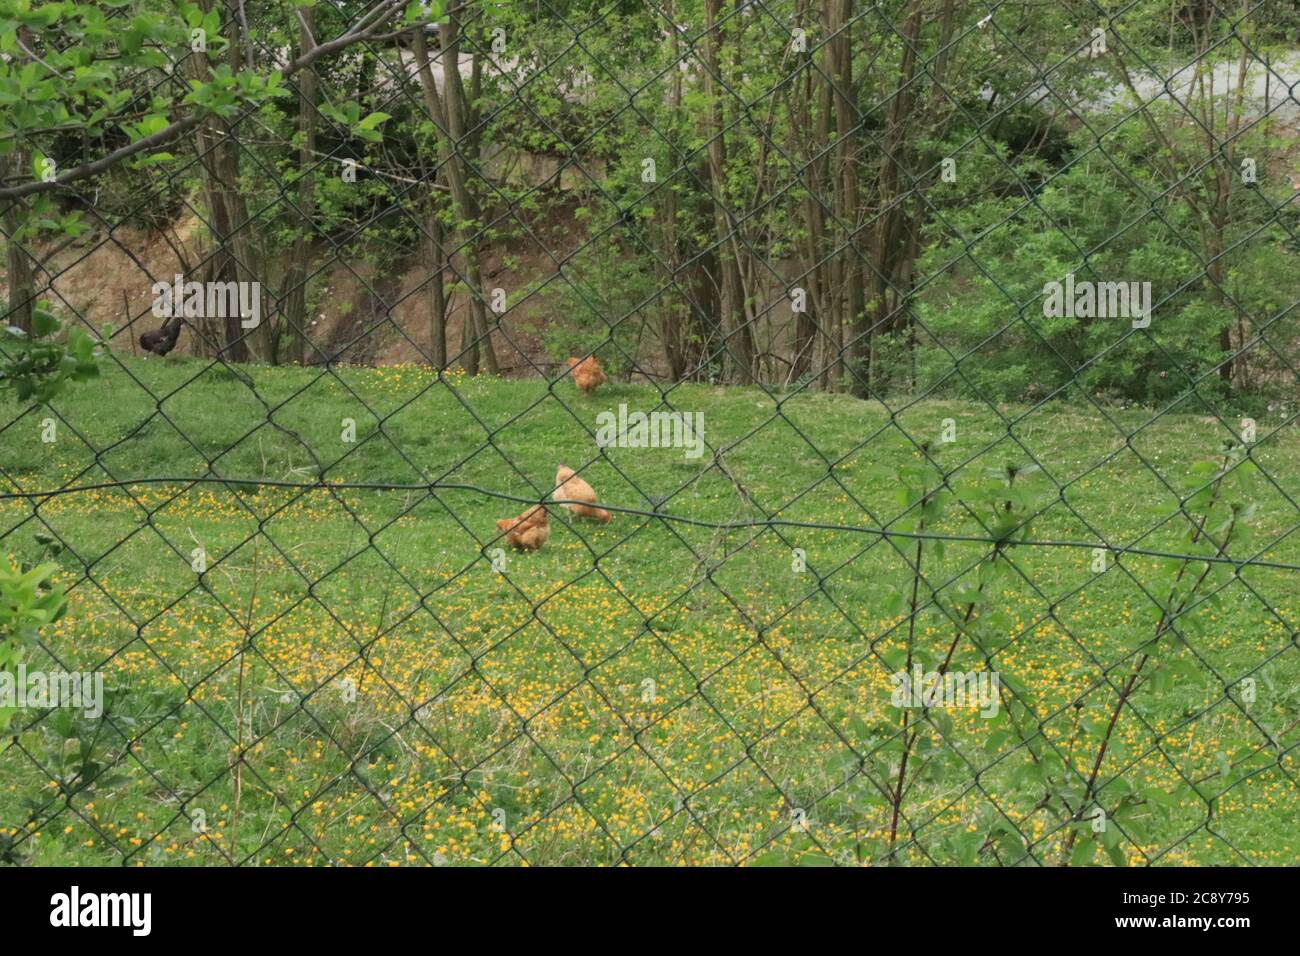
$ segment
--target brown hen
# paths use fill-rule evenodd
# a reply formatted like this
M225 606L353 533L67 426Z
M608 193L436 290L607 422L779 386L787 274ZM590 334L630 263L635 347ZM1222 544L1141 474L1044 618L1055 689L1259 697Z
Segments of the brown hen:
M531 507L518 517L496 520L497 531L504 532L508 544L517 549L527 551L539 551L549 537L550 532L548 512L539 504Z
M585 394L589 394L607 379L595 356L591 355L584 359L580 360L574 357L568 358L568 366L572 371L572 376L576 387Z
M556 472L556 487L552 497L558 500L568 502L561 505L575 515L593 518L608 523L611 519L611 514L607 510L594 506L598 500L594 489L584 480L576 475L573 469L561 463ZM575 502L586 502L581 504Z

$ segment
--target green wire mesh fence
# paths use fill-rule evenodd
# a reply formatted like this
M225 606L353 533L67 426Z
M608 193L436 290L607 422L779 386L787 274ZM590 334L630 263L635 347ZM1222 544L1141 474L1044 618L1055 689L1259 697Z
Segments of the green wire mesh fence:
M4 3L5 170L0 209L7 250L0 537L7 559L0 635L0 858L9 863L1131 865L1295 863L1300 720L1295 361L1300 356L1298 12L1278 4L852 2L383 3L73 4L47 14Z

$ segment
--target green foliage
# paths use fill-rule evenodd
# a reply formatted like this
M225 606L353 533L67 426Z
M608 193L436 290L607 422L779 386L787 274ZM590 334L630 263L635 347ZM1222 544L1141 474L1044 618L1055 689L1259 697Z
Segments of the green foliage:
M0 341L0 391L11 391L18 402L47 403L62 392L69 383L84 382L99 375L100 342L78 326L70 327L63 341L56 340L62 324L44 302L33 310L32 334L13 326L6 328Z
M983 173L974 176L971 199L951 212L950 220L964 235L981 234L976 263L962 260L966 240L942 238L923 256L923 268L938 275L918 304L921 320L930 335L917 350L918 381L957 394L1012 400L1038 400L1056 392L1077 399L1079 388L1089 396L1150 404L1167 402L1195 388L1204 398L1220 394L1223 386L1214 370L1223 357L1218 334L1238 319L1237 303L1247 315L1277 317L1266 337L1283 345L1283 359L1266 349L1251 352L1261 378L1273 379L1272 363L1283 369L1299 320L1286 308L1294 293L1280 290L1275 277L1300 272L1300 256L1265 225L1275 216L1270 205L1250 190L1237 188L1227 211L1224 295L1208 277L1196 241L1199 225L1186 203L1151 199L1167 188L1144 127L1131 123L1117 126L1103 158L1089 155L1055 174L1029 204L1023 196L983 197L974 193ZM1071 272L1078 281L1150 281L1153 311L1149 328L1136 331L1125 318L1045 317L1044 287ZM1078 157L1095 144L1095 131L1085 126L1071 136L1070 150ZM1261 133L1244 134L1241 155L1267 154ZM1022 157L1011 166L1023 175L1031 168ZM959 374L953 374L953 357L962 357Z
M580 356L594 351L608 373L622 375L633 367L646 321L634 307L653 296L656 290L654 276L647 274L640 258L615 250L604 253L593 251L580 258L574 266L565 268L562 277L549 283L542 293L546 320L540 331L544 349L549 358L560 364L569 356Z
M62 587L55 585L52 580L59 569L57 564L49 562L28 569L0 562L0 672L11 673L23 661L25 654L36 642L42 628L57 621L67 611L67 599ZM15 709L0 705L0 733L7 729Z
M349 131L353 136L368 142L381 142L384 138L378 127L391 117L391 113L371 112L362 117L360 104L350 101L340 104L322 103L320 107L321 114Z

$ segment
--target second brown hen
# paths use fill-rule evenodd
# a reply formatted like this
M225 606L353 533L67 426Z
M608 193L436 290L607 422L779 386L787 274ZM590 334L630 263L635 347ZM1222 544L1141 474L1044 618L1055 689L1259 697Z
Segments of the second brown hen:
M549 517L545 508L535 504L518 517L496 520L497 531L504 532L507 543L517 549L527 551L539 551L548 539L550 534Z

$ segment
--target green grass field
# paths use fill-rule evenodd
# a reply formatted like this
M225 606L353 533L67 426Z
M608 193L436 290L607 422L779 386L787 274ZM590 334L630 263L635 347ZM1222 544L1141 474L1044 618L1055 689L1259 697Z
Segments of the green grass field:
M63 711L18 713L0 758L0 851L40 864L679 864L684 863L1293 864L1299 861L1300 575L1299 455L1293 427L1260 419L1251 468L1214 477L1231 431L1205 408L1098 410L1078 402L1033 409L926 400L899 410L838 395L795 395L779 403L759 390L682 385L669 395L674 409L704 412L704 439L723 456L690 461L680 449L596 448L591 436L599 411L656 406L656 389L615 383L586 398L565 381L434 378L425 367L311 370L249 368L257 395L230 373L193 361L128 360L41 410L5 406L0 443L0 553L35 563L57 538L70 613L47 630L28 668L101 670L112 695L108 717L97 722ZM609 525L577 521L553 506L551 540L539 554L508 553L504 574L492 570L495 524L548 492L560 460L580 470L616 515ZM909 660L932 670L951 652L951 670L998 672L1005 702L994 720L967 709L900 710L890 705L891 675ZM938 434L952 418L957 441L931 447L952 494L918 526L898 474L928 490L938 481L916 446ZM1227 534L1243 567L1180 560ZM1038 515L988 561L1008 499L1016 516ZM1139 548L1096 572L1092 546ZM1134 688L1108 737L1119 694L1135 672ZM1191 541L1188 529L1208 509L1207 534ZM57 441L42 443L42 420L54 418ZM102 486L40 499L22 493ZM356 443L341 441L345 418L356 421ZM194 549L206 552L206 572L191 570ZM1077 818L1103 807L1107 826ZM1007 465L1023 469L1007 491Z

